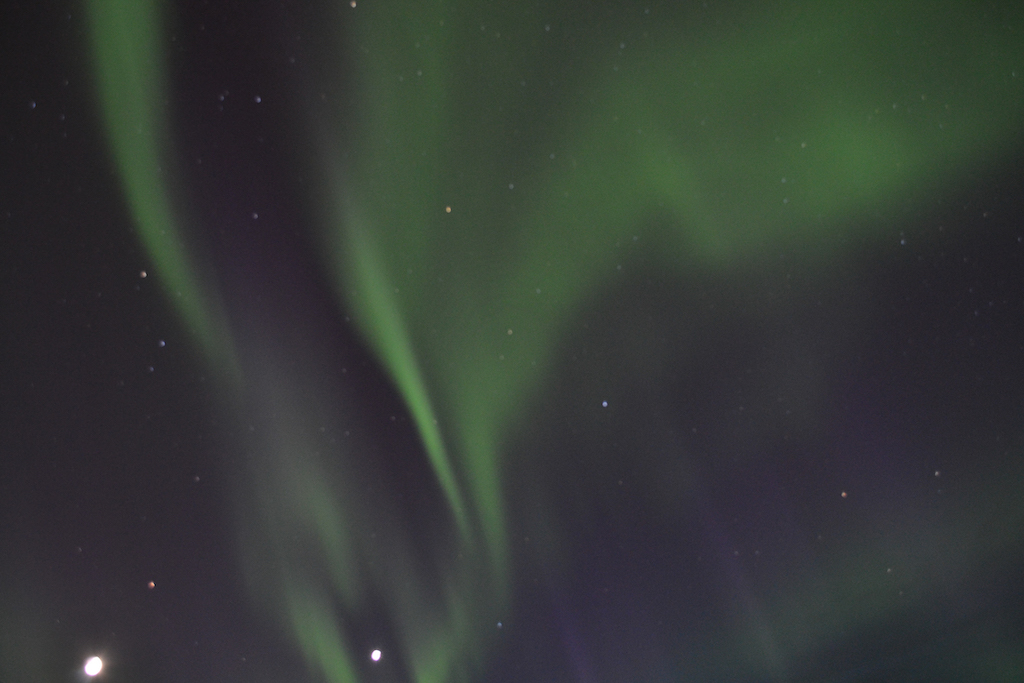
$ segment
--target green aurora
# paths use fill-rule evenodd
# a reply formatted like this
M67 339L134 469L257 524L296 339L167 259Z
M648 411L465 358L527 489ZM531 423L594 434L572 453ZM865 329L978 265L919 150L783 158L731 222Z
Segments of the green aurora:
M258 549L242 559L257 595L295 640L310 666L335 683L358 681L360 653L347 635L340 614L360 610L368 592L381 596L411 675L419 683L471 680L486 658L494 620L510 603L509 507L503 494L503 447L554 370L554 349L589 303L618 278L622 249L640 236L669 269L697 269L742 281L752 260L784 249L824 268L854 243L886 238L900 215L1018 149L1024 110L1024 41L1017 30L1024 16L986 16L972 3L909 3L800 2L719 12L695 22L688 11L629 2L577 15L569 6L495 6L491 3L348 3L323 18L325 35L338 35L338 63L350 68L351 97L296 162L332 192L307 198L319 223L325 269L334 279L340 315L350 314L404 398L450 514L453 547L443 546L425 573L397 517L307 456L306 428L332 409L282 376L278 387L257 389L241 370L223 302L200 250L187 239L196 224L179 199L186 181L174 165L174 133L168 119L167 6L150 0L88 0L97 99L130 214L162 287L212 367L221 372L232 401L259 389L282 413L271 441L279 456L251 490L263 506L268 551ZM818 597L792 590L778 619L799 624ZM353 532L371 517L387 532L387 548L372 549ZM860 604L837 629L880 618L885 607ZM343 468L359 469L352 453L339 452ZM296 123L311 116L295 105Z

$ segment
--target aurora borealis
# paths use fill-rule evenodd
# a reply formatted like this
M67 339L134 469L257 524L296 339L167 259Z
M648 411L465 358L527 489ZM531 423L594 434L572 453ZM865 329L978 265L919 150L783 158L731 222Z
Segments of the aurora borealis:
M104 629L123 633L149 614L154 634L133 640L135 674L104 652L108 680L176 680L417 681L735 681L1014 680L1024 668L1020 621L1006 605L1020 597L1024 339L1024 255L1019 170L1024 116L1024 14L1011 3L746 3L646 4L322 3L249 9L176 3L91 0L73 14L77 67L96 183L110 197L100 212L128 245L102 261L117 294L103 352L73 361L121 379L60 394L69 434L103 432L92 451L68 436L68 462L95 450L98 471L113 471L108 510L146 506L178 535L181 514L212 539L193 554L153 548L106 511L108 559L144 587L157 555L171 567L149 592L176 585L194 597L153 605L121 596ZM42 644L75 640L64 632L19 606L2 626ZM204 466L218 473L201 515L169 480L199 484ZM0 671L43 673L14 636L6 637ZM64 522L10 505L4 526L49 530ZM26 427L11 431L26 463L56 447ZM4 569L11 577L33 576L29 541L5 541L26 561ZM175 361L151 360L150 328L165 330ZM38 486L71 501L72 478ZM10 475L9 482L52 482L43 474ZM8 386L36 387L29 371Z

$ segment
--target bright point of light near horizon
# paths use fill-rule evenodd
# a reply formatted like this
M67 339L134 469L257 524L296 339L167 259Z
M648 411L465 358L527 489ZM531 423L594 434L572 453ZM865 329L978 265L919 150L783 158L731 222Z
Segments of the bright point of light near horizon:
M103 662L99 656L93 656L86 661L84 667L84 671L86 675L92 677L98 675L102 670L103 666Z
M370 654L371 660L375 662L380 661L382 654L381 650L375 648Z

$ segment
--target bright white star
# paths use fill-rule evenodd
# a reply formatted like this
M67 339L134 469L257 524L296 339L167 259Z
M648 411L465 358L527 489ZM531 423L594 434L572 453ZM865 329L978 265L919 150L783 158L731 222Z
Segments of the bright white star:
M101 658L97 656L93 656L86 661L84 667L84 671L87 676L93 677L99 674L102 670L103 666L103 662Z

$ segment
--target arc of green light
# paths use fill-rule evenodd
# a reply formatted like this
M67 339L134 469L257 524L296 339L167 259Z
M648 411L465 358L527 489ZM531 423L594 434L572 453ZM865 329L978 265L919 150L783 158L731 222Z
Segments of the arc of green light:
M236 381L239 377L238 366L219 302L205 293L213 290L204 287L196 261L184 246L170 182L172 161L167 153L168 127L162 105L165 95L166 71L162 55L161 20L158 4L151 0L91 0L86 4L94 75L102 119L136 231L148 255L156 267L157 280L210 361Z

